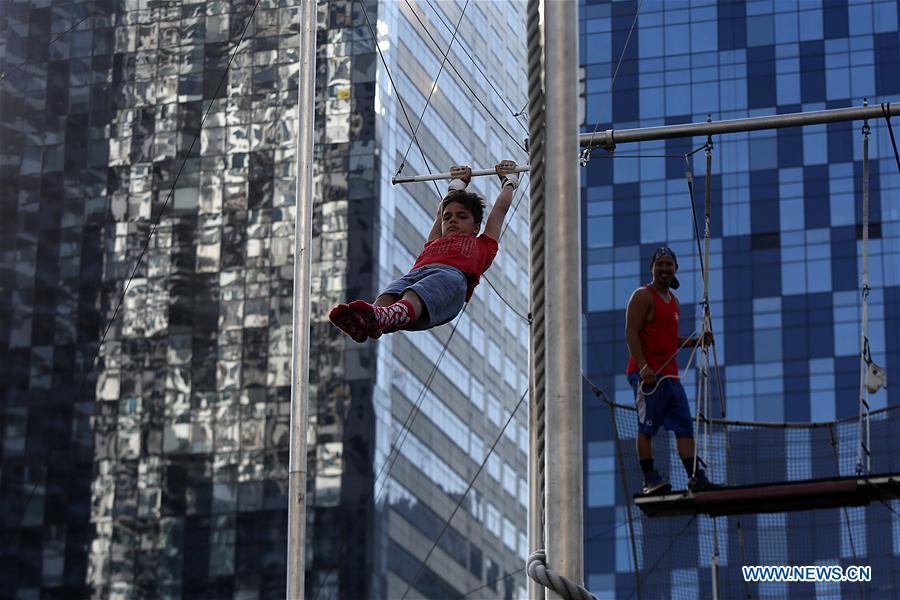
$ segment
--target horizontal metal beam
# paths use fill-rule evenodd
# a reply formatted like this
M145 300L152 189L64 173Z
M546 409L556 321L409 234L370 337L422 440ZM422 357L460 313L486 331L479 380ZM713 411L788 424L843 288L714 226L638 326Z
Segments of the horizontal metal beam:
M580 147L601 148L611 151L621 144L677 138L723 134L814 125L830 123L884 118L882 105L866 106L736 119L713 122L694 123L620 130L608 129L601 132L579 134ZM900 116L900 103L886 103L885 107L891 116Z
M438 180L448 180L453 177L449 171L444 173L431 174L403 177L393 176L391 182L393 185L419 182L424 182ZM472 177L495 175L498 173L493 169L485 169L481 170L472 170ZM520 165L511 170L517 173L526 172L530 170L530 165Z

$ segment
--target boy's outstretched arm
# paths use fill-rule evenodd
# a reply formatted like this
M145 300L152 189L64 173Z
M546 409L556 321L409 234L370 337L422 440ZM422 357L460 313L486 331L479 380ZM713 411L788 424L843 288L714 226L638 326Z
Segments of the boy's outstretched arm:
M485 224L484 234L498 241L501 233L504 220L512 202L514 192L518 185L518 173L511 172L516 166L515 161L505 160L494 167L500 179L502 188L497 197Z
M450 171L453 178L448 189L448 195L460 190L465 190L471 179L472 168L468 166L451 166ZM439 202L437 207L435 220L427 238L428 243L442 236L443 232L442 227L442 207L444 199L442 198Z

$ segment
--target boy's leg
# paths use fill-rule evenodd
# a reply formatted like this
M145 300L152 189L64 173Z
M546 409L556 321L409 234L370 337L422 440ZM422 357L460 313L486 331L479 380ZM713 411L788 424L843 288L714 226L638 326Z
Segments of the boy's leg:
M412 290L407 290L403 295L402 300L408 302L412 308L415 315L415 319L406 325L407 327L412 325L421 318L425 311L424 303L418 295Z
M390 305L396 302L399 298L399 295L384 293L379 295L373 303L373 306L380 307L385 307Z

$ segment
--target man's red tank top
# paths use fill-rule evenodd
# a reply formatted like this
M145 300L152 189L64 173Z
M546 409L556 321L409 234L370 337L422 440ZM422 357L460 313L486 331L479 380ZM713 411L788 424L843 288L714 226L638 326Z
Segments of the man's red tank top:
M649 367L660 376L666 375L678 377L677 357L675 355L679 347L679 325L680 313L679 304L674 294L670 290L671 301L667 303L652 284L643 286L650 290L654 303L653 320L645 322L639 334L642 351ZM626 372L630 374L640 370L634 358L630 356Z

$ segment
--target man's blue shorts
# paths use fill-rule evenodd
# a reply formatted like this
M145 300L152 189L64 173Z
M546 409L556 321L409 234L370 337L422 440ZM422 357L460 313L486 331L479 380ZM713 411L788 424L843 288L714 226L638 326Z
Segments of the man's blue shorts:
M638 431L650 437L654 436L661 425L679 437L693 438L692 420L686 394L680 380L669 378L659 380L655 391L649 395L638 395L638 390L641 380L639 373L630 373L627 378L635 393L635 398L638 417Z
M418 330L431 328L450 321L461 311L464 304L468 285L465 274L457 268L440 264L428 264L413 270L402 277L390 283L381 293L400 297L408 290L414 291L422 301L427 311L427 318L418 320L413 329Z

